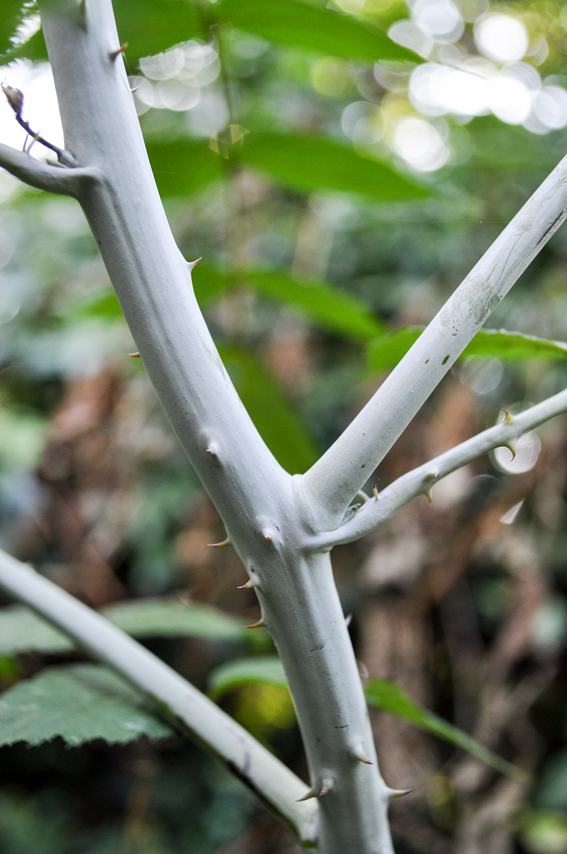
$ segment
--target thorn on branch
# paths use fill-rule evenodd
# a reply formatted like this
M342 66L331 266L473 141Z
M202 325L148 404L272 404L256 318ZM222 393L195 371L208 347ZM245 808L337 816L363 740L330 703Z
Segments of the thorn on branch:
M413 791L413 788L401 790L388 789L387 793L390 800L395 798L399 798L405 796L409 794Z
M131 352L133 353L128 353L129 357L139 359L141 358L139 352Z
M260 620L255 623L248 625L244 626L245 629L255 629L263 627L265 627L265 623L262 617Z
M213 548L223 548L231 545L229 538L224 539L226 540L216 543L208 543L207 546Z
M372 486L372 487L374 498L377 502L379 499L379 495L377 485L378 487L378 481L376 481Z
M349 751L349 757L353 760L358 761L364 764L372 765L373 763L365 754L362 744L360 744L353 748Z
M122 55L128 47L128 42L125 42L124 44L119 47L116 51L110 53L110 58L113 63L121 53Z
M200 257L195 260L191 262L188 262L189 269L192 270L201 262L202 258L203 257Z
M241 590L242 589L250 589L252 588L256 585L251 577L246 583L237 587L237 589Z

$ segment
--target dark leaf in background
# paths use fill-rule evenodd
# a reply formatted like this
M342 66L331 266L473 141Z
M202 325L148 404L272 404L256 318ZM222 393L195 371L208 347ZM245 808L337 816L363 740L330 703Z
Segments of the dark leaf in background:
M222 178L225 173L226 162L211 150L207 142L184 138L172 141L148 141L147 148L149 157L159 191L163 198L191 195L211 183Z
M236 347L221 346L218 350L231 376L244 405L262 437L282 467L291 473L303 473L317 460L317 453L313 442L304 425L290 404L283 396L272 378L252 355Z
M17 29L21 22L23 17L23 5L22 0L3 0L1 9L0 20L0 61L3 61L14 53L13 40L16 34Z
M292 132L283 133L255 132L245 137L242 147L238 151L238 158L248 166L266 173L278 184L303 192L309 192L325 190L360 194L379 202L405 201L424 199L432 194L427 188L396 170L385 162L359 155L353 148L323 137L309 136Z
M0 746L23 741L31 745L37 745L59 736L71 747L99 738L111 743L127 743L144 735L153 739L169 738L176 732L148 708L143 697L113 672L102 666L81 664L47 669L6 691L0 699Z

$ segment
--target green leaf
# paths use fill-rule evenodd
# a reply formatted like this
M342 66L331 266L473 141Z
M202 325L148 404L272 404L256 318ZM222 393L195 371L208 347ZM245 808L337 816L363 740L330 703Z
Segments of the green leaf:
M154 636L169 637L193 636L212 641L247 642L264 647L263 639L245 629L240 620L229 616L219 610L207 605L162 599L140 599L108 606L99 612L116 626L134 637L142 638ZM57 654L70 652L76 648L72 640L28 609L21 606L11 606L0 609L0 655L12 655L23 652L35 651L47 654Z
M378 202L407 201L427 198L431 193L427 188L402 174L386 163L357 153L353 148L327 138L293 133L254 132L245 137L242 145L234 154L249 167L266 172L278 184L303 192L326 190L361 194Z
M204 263L196 268L193 274L194 287L198 300L202 303L242 286L247 286L263 296L288 306L298 309L321 328L358 340L364 340L381 334L384 328L381 322L374 318L366 305L355 297L322 281L301 277L292 276L283 272L252 269L234 270L223 272Z
M284 397L274 381L253 356L235 347L219 347L220 355L229 372L244 405L262 437L280 464L291 474L304 472L314 463L318 456L313 442L304 425L290 404Z
M393 42L386 34L370 24L322 5L296 0L279 0L273 3L262 0L218 0L216 7L221 18L233 26L281 44L349 59L370 62L385 60L421 62L421 57Z
M526 772L507 762L474 739L468 734L429 711L415 704L396 683L386 680L372 680L365 685L365 693L369 705L403 719L469 753L476 758L503 774L525 781L530 779Z
M114 0L113 4L120 41L129 43L125 56L127 66L136 65L141 57L158 54L177 44L196 37L202 38L207 36L196 4L185 0L138 0L134 3L130 0Z
M69 746L77 746L85 742L100 738L110 743L127 743L144 735L153 739L169 738L176 732L146 707L144 698L116 674L104 667L81 664L46 669L33 678L21 682L0 696L0 746L22 741L34 746L61 736Z
M167 142L151 141L147 142L147 151L161 197L187 196L193 194L209 184L223 177L227 162L211 150L207 142L183 138Z
M365 685L366 698L369 705L407 721L419 727L465 751L502 773L525 781L529 777L525 772L504 760L478 742L466 733L432 713L415 704L396 683L386 680L372 680ZM263 682L271 685L285 686L287 682L281 662L277 656L260 656L252 658L243 658L228 662L215 669L209 677L209 692L216 698L227 692L253 682Z
M3 0L0 18L0 60L4 61L8 58L10 58L14 51L14 44L13 40L16 34L17 29L21 22L23 17L23 0Z
M482 329L476 335L464 351L460 358L476 357L481 358L496 358L506 361L533 359L567 359L567 344L504 330ZM397 364L419 337L424 328L404 327L377 338L369 344L367 349L368 375L393 368Z
M226 662L213 670L209 677L209 693L216 699L228 692L251 683L261 683L281 687L287 687L287 680L280 659L276 656L259 656L251 658L241 658Z

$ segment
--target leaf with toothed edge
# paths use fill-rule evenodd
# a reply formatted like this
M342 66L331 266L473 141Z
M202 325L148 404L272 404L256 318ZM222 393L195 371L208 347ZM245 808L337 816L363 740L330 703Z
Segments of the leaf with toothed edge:
M69 746L77 746L96 739L102 739L110 743L127 743L144 736L153 739L171 738L177 732L152 710L143 696L112 671L102 666L81 664L46 669L30 679L20 682L0 696L0 745L8 745L23 741L30 745L37 745L60 736Z

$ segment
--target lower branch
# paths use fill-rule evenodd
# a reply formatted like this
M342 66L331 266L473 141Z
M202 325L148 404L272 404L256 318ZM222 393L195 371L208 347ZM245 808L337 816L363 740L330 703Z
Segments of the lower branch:
M371 499L367 499L347 522L335 531L313 537L309 545L315 549L327 550L336 545L352 542L370 532L388 520L413 498L419 495L428 494L437 482L454 471L468 464L477 458L499 447L506 446L515 454L515 442L522 435L554 417L567 411L567 389L517 415L511 416L507 413L504 422L488 429L399 478Z
M26 152L22 152L4 144L0 143L0 166L11 174L25 183L38 189L58 194L71 196L77 198L85 184L85 180L95 180L98 176L95 170L77 167L69 168L62 166L48 165L37 160Z
M272 813L288 826L304 847L314 847L316 838L318 805L315 801L297 802L309 792L304 783L239 725L184 679L141 645L86 606L26 565L0 551L0 588L31 608L67 634L96 659L109 665L148 697L160 712L180 729L198 741L249 787Z

